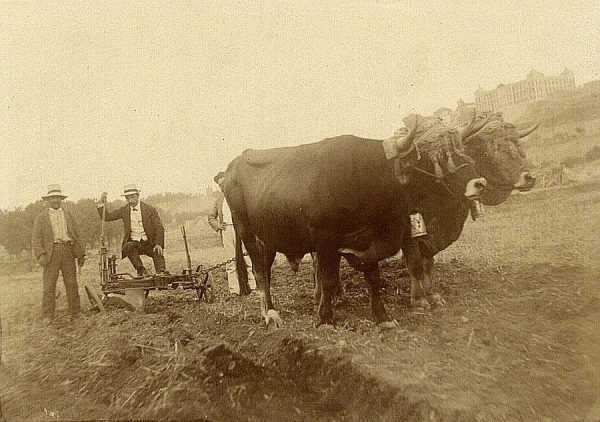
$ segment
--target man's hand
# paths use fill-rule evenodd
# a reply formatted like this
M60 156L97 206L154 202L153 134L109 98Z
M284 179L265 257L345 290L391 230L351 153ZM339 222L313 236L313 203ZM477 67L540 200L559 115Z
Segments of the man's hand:
M42 266L43 268L47 263L46 259L46 255L45 253L41 255L37 258L37 261L38 265Z
M224 223L219 223L219 230L223 231L224 230L226 229L227 225Z
M163 253L163 249L162 246L158 245L155 245L153 249L154 253L156 253L160 255L164 254Z
M77 263L78 267L83 267L83 266L85 262L85 257L83 256L77 258Z
M101 195L100 200L101 203L106 203L107 197L107 192L103 192Z

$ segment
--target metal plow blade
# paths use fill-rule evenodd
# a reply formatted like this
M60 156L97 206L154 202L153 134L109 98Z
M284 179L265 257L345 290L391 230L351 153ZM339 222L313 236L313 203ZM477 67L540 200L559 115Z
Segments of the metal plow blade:
M142 311L144 308L146 293L144 289L137 289L126 289L124 295L119 297L124 301L133 307L136 311Z

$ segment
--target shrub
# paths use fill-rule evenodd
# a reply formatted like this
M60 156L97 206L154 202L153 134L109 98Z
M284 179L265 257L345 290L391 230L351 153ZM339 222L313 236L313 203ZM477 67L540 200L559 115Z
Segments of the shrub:
M580 156L566 156L561 162L562 165L567 168L572 168L576 166L577 165L583 164L585 161L584 157Z
M586 152L585 157L585 161L589 162L599 160L600 158L600 145L596 145Z

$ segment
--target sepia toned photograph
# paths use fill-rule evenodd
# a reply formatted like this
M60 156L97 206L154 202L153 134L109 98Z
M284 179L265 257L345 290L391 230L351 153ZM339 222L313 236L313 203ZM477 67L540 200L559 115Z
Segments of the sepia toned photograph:
M595 0L468 1L360 0L170 1L0 0L0 422L75 421L422 422L600 422L600 3Z

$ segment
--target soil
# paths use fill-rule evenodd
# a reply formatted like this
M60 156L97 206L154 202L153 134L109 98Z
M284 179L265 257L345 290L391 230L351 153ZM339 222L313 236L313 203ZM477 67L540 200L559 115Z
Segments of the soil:
M84 317L72 322L67 318L64 293L57 299L58 318L48 327L38 319L41 296L40 273L0 277L0 309L3 326L3 364L0 375L0 397L5 420L203 420L226 421L553 421L600 420L600 279L600 183L514 194L501 206L486 208L483 221L467 221L462 238L436 258L436 286L448 304L425 312L412 310L409 305L409 278L397 257L381 262L385 307L398 321L399 329L378 331L370 318L368 289L361 275L344 264L341 270L346 295L334 305L336 328L315 328L310 260L305 259L296 275L283 259L274 266L272 292L285 327L277 329L265 326L260 316L258 294L237 298L227 295L223 268L212 271L214 303L195 302L195 293L181 291L151 292L143 313L112 305L104 315L91 311L83 294ZM79 280L98 288L95 263L90 260ZM195 251L194 256L214 263L218 253L209 248Z

